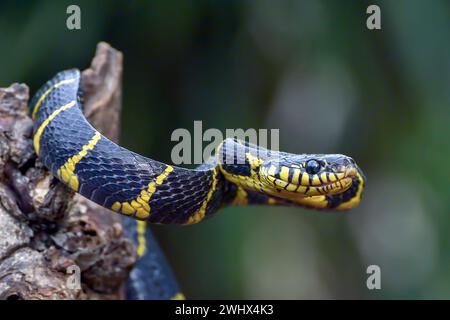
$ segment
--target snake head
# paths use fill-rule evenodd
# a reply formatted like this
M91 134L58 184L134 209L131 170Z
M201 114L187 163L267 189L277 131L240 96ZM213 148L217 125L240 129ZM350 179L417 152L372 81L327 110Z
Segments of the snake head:
M357 167L355 161L351 158L347 156L339 154L317 155L294 155L282 153L280 156L274 159L269 159L262 164L259 170L259 175L262 182L266 189L272 190L272 194L280 197L289 199L322 195L333 195L342 193L351 187L353 179L357 174Z
M261 147L238 140L226 139L219 148L217 155L220 168L226 179L244 190L252 191L274 197L272 202L277 203L276 199L283 199L307 207L322 209L346 210L355 207L360 201L362 192L365 182L365 178L362 172L352 158L341 154L294 154L265 149Z

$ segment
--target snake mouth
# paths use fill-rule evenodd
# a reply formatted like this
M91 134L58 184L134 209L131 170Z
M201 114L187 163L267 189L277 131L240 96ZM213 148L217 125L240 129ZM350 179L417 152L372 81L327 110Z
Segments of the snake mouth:
M353 176L347 176L334 182L325 183L318 186L312 186L308 187L310 188L308 192L306 193L309 195L331 195L341 193L347 190L351 185L353 180Z
M272 184L278 196L286 198L293 198L326 195L333 195L342 193L351 187L354 178L357 174L357 169L353 166L346 166L334 171L325 171L314 175L310 175L305 172L300 172L298 179L289 179L283 180L278 174L265 176L266 180Z

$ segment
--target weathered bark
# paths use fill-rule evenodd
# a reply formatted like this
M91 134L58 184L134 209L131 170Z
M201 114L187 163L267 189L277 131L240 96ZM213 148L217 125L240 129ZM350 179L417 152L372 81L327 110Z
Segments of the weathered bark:
M27 107L29 95L28 88L25 84L14 84L7 88L0 89L0 299L112 299L123 298L123 285L136 259L135 251L132 243L124 237L120 217L75 194L59 182L47 171L36 157L32 145L32 121L28 115ZM104 134L114 140L118 140L121 96L122 54L105 43L100 43L90 68L83 72L81 85L84 90L85 112L92 124ZM66 272L72 265L81 269L81 288L77 288L72 276Z

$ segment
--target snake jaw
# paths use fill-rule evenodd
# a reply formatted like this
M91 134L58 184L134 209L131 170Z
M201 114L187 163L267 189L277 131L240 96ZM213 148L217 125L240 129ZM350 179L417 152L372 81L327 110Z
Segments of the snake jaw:
M351 158L341 155L332 155L332 157L326 156L328 159L320 162L324 165L319 172L312 174L307 172L306 164L310 159L304 159L301 163L295 164L290 161L286 161L286 165L278 161L268 161L261 166L259 173L261 182L265 191L270 193L275 196L291 200L313 196L336 195L344 192L351 187L353 179L357 175L357 170L356 166ZM314 158L321 159L320 155Z

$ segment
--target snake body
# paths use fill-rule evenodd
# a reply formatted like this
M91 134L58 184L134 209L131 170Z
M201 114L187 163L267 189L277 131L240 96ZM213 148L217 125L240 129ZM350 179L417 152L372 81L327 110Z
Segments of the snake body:
M74 191L106 208L129 217L152 223L171 224L191 224L199 222L210 216L221 208L228 205L249 205L253 204L295 206L324 210L345 210L353 208L360 202L365 180L363 173L352 158L337 154L293 154L269 150L252 144L234 139L226 139L217 147L215 155L194 170L170 165L141 156L114 143L97 131L86 119L83 114L82 93L80 89L80 73L76 68L59 73L38 90L31 102L30 108L34 124L33 142L36 153L45 166L62 182Z

